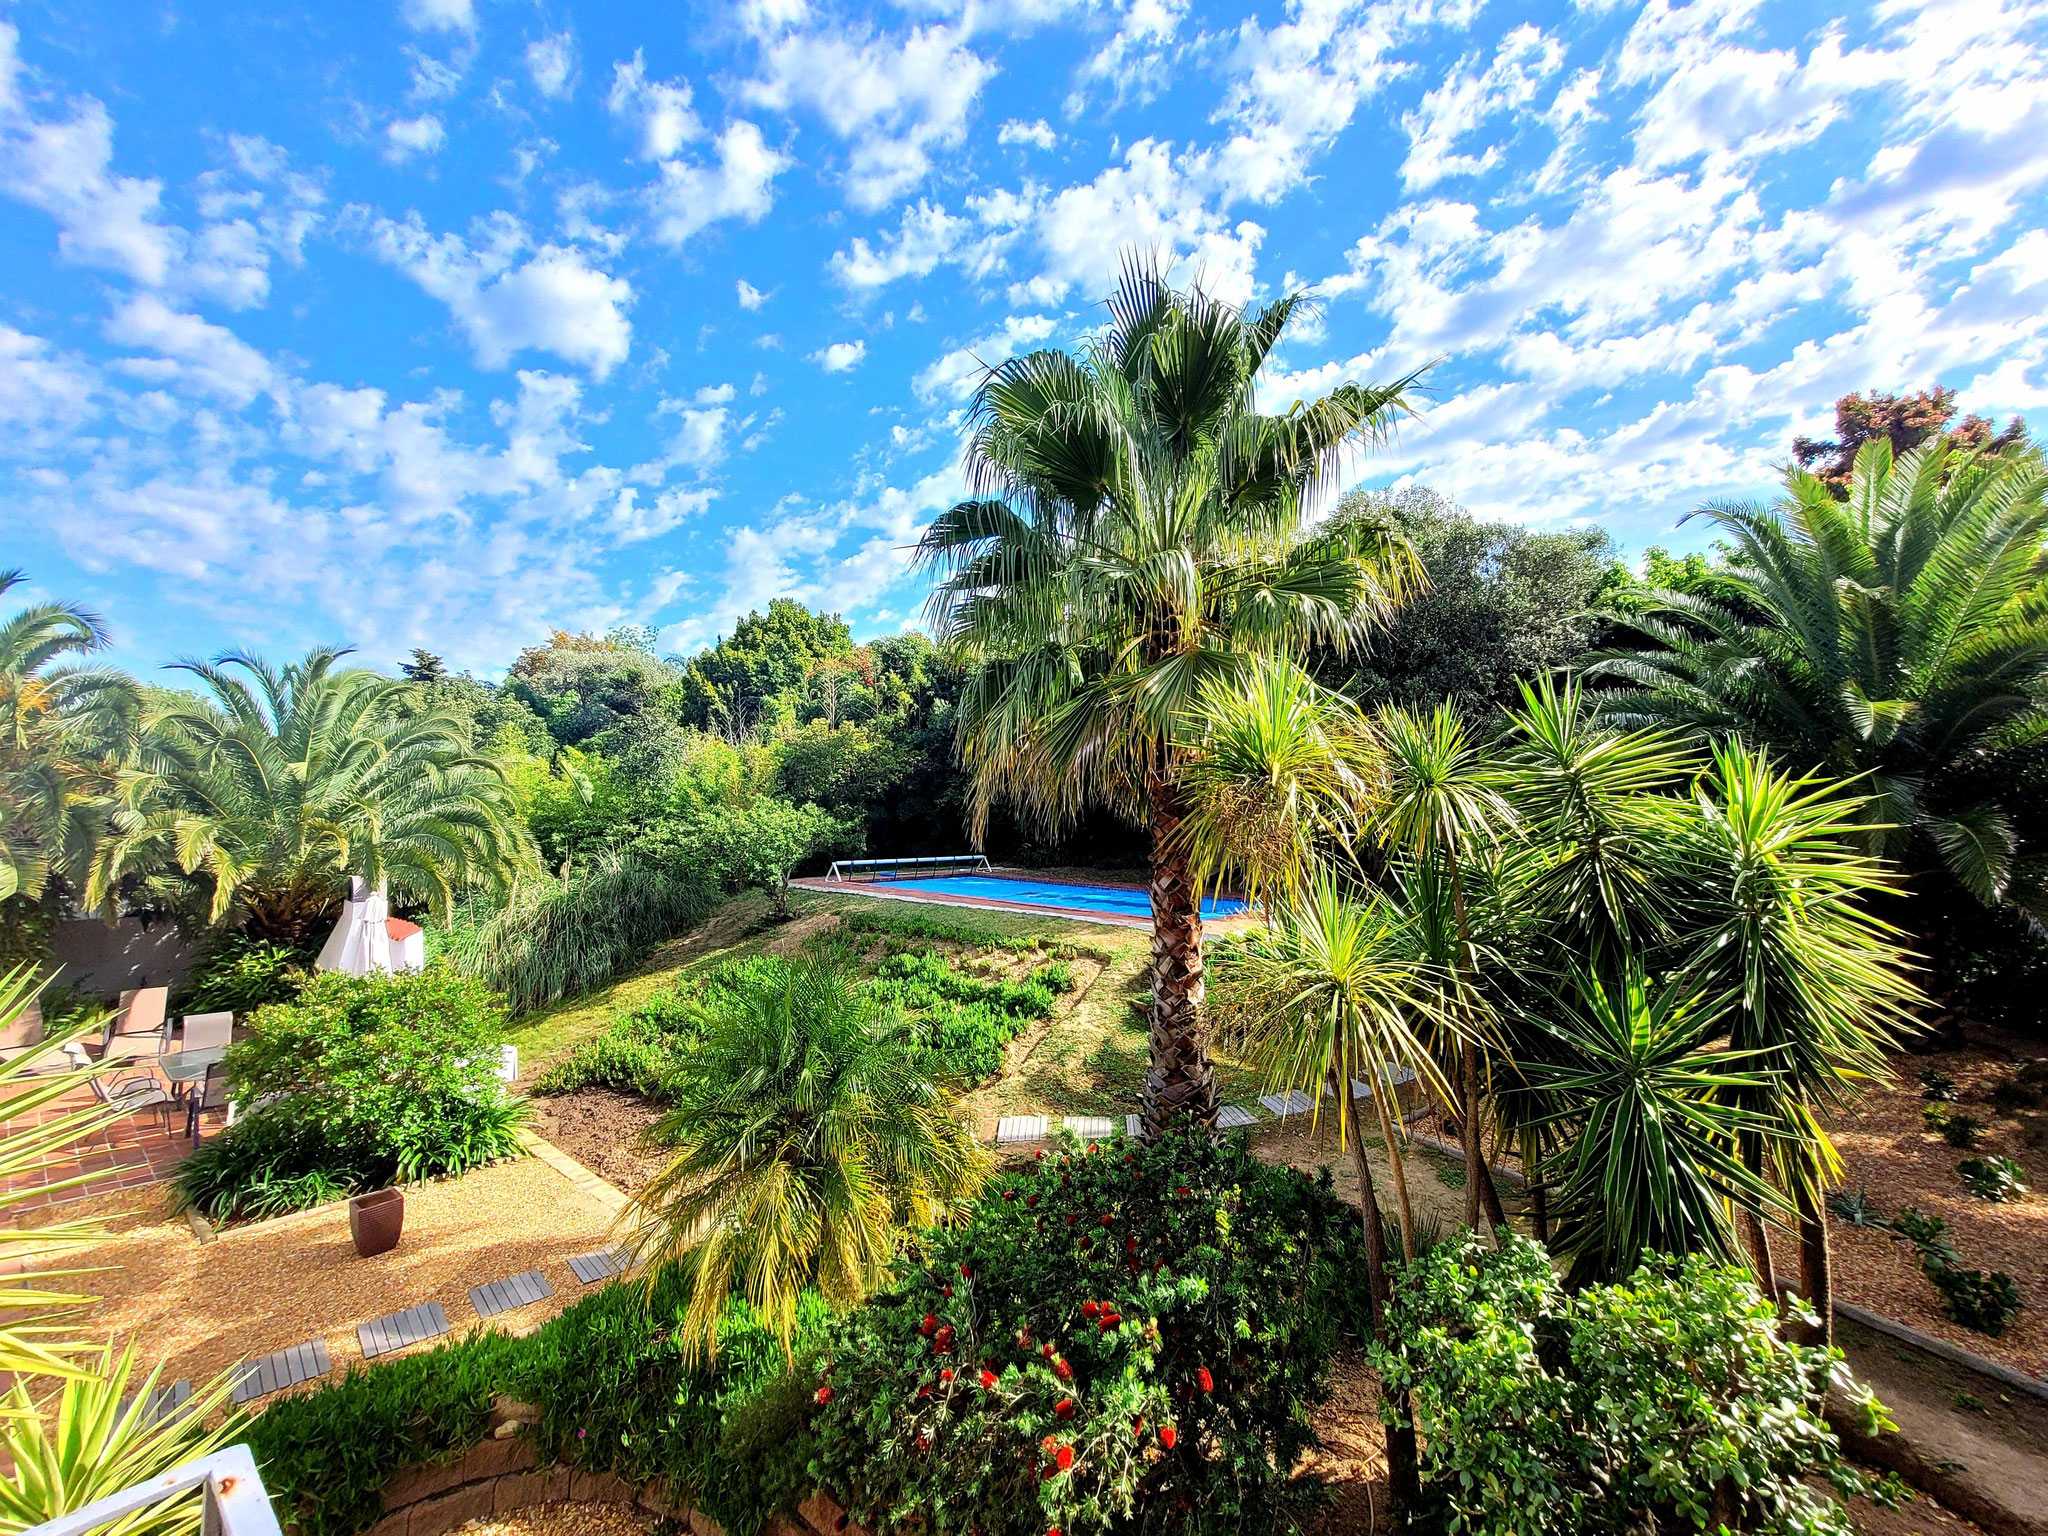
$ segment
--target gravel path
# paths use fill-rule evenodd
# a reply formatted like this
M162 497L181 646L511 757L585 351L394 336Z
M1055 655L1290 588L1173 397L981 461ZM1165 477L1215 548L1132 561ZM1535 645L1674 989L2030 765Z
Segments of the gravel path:
M644 1536L649 1523L625 1505L556 1503L536 1506L501 1517L482 1518L457 1528L456 1536Z

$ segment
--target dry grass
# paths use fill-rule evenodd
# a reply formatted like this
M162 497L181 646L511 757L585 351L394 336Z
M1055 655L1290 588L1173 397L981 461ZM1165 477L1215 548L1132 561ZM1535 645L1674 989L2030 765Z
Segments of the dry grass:
M145 1361L167 1365L167 1378L199 1381L237 1362L323 1336L338 1369L360 1359L356 1323L437 1299L445 1305L457 1336L476 1323L467 1289L538 1267L556 1288L553 1297L492 1319L492 1326L516 1329L549 1317L583 1292L564 1260L606 1244L609 1213L537 1158L525 1158L476 1171L460 1179L408 1187L404 1235L397 1249L372 1259L358 1259L351 1246L345 1202L227 1233L206 1245L162 1202L109 1240L77 1256L78 1265L110 1267L82 1283L103 1298L84 1313L83 1327L95 1334L138 1338Z
M1833 1128L1846 1167L1843 1188L1864 1191L1886 1219L1908 1205L1948 1221L1951 1237L1968 1266L2011 1273L2026 1304L2000 1337L1987 1337L1950 1322L1940 1311L1938 1296L1922 1274L1909 1243L1832 1219L1836 1295L2036 1377L2048 1377L2048 1206L2039 1183L2048 1177L2048 1152L2037 1139L2043 1129L2038 1115L2002 1116L1990 1104L1991 1088L2013 1065L2005 1054L1975 1046L1961 1052L1896 1057L1893 1081L1875 1088ZM1985 1122L1977 1149L1958 1150L1924 1127L1918 1073L1927 1066L1947 1074L1958 1084L1959 1102L1951 1107ZM2016 1203L1994 1204L1969 1195L1955 1169L1962 1158L2010 1155L2026 1167L2037 1187Z

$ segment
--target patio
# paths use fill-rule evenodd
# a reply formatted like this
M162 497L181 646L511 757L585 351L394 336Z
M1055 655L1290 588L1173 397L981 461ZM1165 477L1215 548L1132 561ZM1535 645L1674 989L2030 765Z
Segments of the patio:
M185 1137L182 1114L172 1116L169 1125L153 1110L142 1110L123 1117L73 1145L66 1154L0 1180L0 1192L49 1191L24 1194L14 1213L28 1213L117 1191L140 1188L167 1179L193 1148ZM83 1082L57 1100L30 1115L0 1122L0 1134L91 1107L95 1096ZM87 1172L101 1172L103 1176L73 1188L51 1188ZM218 1114L201 1132L218 1131Z

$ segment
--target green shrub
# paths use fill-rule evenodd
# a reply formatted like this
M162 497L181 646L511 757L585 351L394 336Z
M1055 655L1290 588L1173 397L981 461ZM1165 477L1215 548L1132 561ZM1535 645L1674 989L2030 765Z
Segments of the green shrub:
M928 951L893 955L884 961L866 989L877 999L895 1006L916 1025L921 1041L936 1055L945 1073L969 1081L985 1079L1001 1069L1003 1046L1032 1023L1052 1016L1056 991L1042 969L1022 982L973 976L960 971L945 956Z
M1118 1141L1046 1156L1030 1170L993 1181L967 1223L931 1234L895 1287L843 1319L822 1351L812 1473L871 1529L1089 1533L1127 1525L1151 1531L1275 1529L1309 1490L1288 1475L1314 1440L1310 1416L1325 1392L1327 1354L1354 1317L1361 1236L1358 1218L1321 1179L1259 1163L1243 1142L1177 1136L1137 1149Z
M1924 1274L1941 1297L1945 1314L1958 1324L1990 1336L2000 1335L2023 1303L2014 1278L2002 1271L1986 1272L1965 1267L1960 1253L1947 1236L1947 1222L1909 1207L1902 1210L1892 1225L1895 1234L1915 1245Z
M1959 1149L1969 1149L1975 1147L1983 1124L1974 1117L1966 1114L1949 1114L1939 1127L1939 1132L1950 1145Z
M459 924L436 939L435 952L505 995L515 1013L523 1013L605 985L658 944L706 918L721 901L718 873L711 869L659 866L607 851L563 879L532 881L508 907L478 922Z
M270 1214L392 1182L451 1175L515 1153L523 1104L507 1100L495 1075L503 1010L482 984L437 965L420 974L360 977L320 972L295 1002L268 1005L253 1016L248 1037L230 1048L226 1062L238 1106L275 1101L240 1118L180 1166L176 1181L182 1199L217 1218Z
M255 939L237 932L225 935L209 947L182 990L181 1009L187 1012L231 1011L243 1016L266 1004L288 1001L297 996L311 973L310 955L286 945Z
M2009 1157L1994 1157L1987 1159L1964 1159L1958 1165L1959 1176L1972 1195L1996 1203L2009 1202L2022 1198L2028 1191L2024 1169Z
M1513 1236L1495 1253L1468 1242L1431 1250L1400 1281L1388 1319L1399 1347L1372 1352L1385 1383L1410 1392L1424 1450L1425 1520L1477 1536L1591 1536L1653 1529L1782 1532L1808 1536L1852 1536L1847 1511L1826 1493L1884 1492L1850 1466L1817 1409L1841 1354L1786 1343L1778 1335L1778 1313L1741 1270L1697 1258L1648 1262L1623 1281L1567 1294L1540 1246ZM1859 1404L1874 1428L1882 1412L1865 1392Z
M1952 1077L1933 1067L1927 1067L1918 1074L1924 1098L1933 1103L1954 1102L1957 1092L1957 1085Z

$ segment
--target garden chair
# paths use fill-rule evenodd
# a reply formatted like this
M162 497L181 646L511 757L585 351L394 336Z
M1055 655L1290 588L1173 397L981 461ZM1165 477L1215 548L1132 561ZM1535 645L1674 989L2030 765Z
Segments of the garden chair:
M127 1113L138 1113L144 1109L154 1110L167 1132L169 1128L169 1114L173 1099L154 1075L142 1075L120 1080L111 1080L102 1073L89 1079L93 1094L100 1102L117 1106ZM81 1048L74 1061L82 1060L83 1052Z
M227 1123L232 1123L234 1117L225 1070L219 1063L207 1067L203 1085L199 1090L190 1094L186 1102L188 1139L196 1144L201 1116L209 1110L219 1109L225 1112Z
M9 1063L29 1058L19 1070L35 1074L69 1070L69 1063L61 1051L45 1042L45 1029L37 999L31 999L26 1008L11 1025L0 1031L0 1063Z
M124 1061L161 1054L169 1033L166 1012L169 987L130 989L120 993L120 1009L109 1022L103 1041L102 1060Z
M234 1015L230 1010L186 1016L182 1020L179 1050L191 1050L223 1047L232 1043Z

